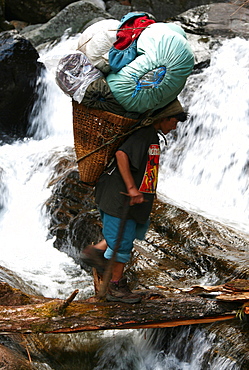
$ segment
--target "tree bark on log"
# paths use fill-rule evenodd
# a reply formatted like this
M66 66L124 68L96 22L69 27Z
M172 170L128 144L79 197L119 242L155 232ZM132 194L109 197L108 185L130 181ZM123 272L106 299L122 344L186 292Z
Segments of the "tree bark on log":
M26 295L26 304L19 305L15 306L11 305L4 305L0 306L0 333L68 333L94 330L140 328L156 328L203 323L232 319L236 318L236 313L243 303L241 300L237 301L227 302L213 298L205 297L187 292L179 294L154 292L149 291L140 293L144 295L141 303L137 304L110 303L94 299L90 299L83 301L72 301L78 292L76 291L66 300L43 298L39 297L39 303L37 303L37 297ZM15 289L13 295L23 293ZM5 284L1 283L0 287Z

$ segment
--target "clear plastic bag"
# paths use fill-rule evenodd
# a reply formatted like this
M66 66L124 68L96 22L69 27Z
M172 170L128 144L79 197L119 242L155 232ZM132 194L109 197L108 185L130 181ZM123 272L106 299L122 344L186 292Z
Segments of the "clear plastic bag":
M90 83L101 77L103 77L103 73L92 65L86 56L81 52L74 52L76 53L69 54L60 59L57 67L56 74L56 82L66 95L71 97L80 104L83 99L86 90Z

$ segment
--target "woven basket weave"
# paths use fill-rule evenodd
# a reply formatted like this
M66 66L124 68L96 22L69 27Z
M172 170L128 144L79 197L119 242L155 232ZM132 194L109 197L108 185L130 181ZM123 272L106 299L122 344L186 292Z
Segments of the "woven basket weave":
M90 185L94 185L114 155L116 150L123 140L123 138L116 138L113 142L103 145L115 137L115 135L127 132L131 127L135 125L137 121L133 119L127 118L105 111L90 108L73 101L73 120L74 142L80 177L82 181ZM93 153L90 153L95 150L97 150ZM102 145L103 147L99 149Z

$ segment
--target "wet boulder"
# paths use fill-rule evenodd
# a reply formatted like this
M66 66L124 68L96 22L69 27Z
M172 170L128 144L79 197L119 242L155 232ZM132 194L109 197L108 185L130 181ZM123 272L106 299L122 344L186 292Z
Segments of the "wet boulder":
M210 62L211 53L219 47L221 46L222 42L228 38L241 37L248 39L249 37L249 27L248 23L249 15L249 10L246 6L240 7L236 4L220 3L213 3L213 4L197 6L172 18L172 21L179 24L186 32L188 39L195 56L195 66L192 75L201 71L205 68L209 66ZM188 89L187 93L191 95L191 89Z
M212 220L207 219L199 215L190 213L170 204L165 204L157 200L154 204L150 219L151 224L144 242L135 241L133 255L126 274L135 280L135 275L142 287L147 287L159 285L190 286L198 279L202 279L212 271L215 280L220 284L232 278L248 279L249 275L248 262L248 236L239 233ZM79 178L79 173L76 167L71 167L65 174L54 180L52 194L46 203L48 215L50 219L49 235L54 238L54 247L66 253L74 259L76 263L80 264L79 256L80 250L90 244L95 244L102 239L102 226L98 209L94 199L93 189L84 185ZM86 266L81 266L86 270Z
M6 31L14 28L9 22L5 20L5 2L4 0L0 0L0 32L2 31Z
M146 0L111 0L107 1L101 0L85 0L85 1L93 4L102 10L106 10L117 19L120 19L124 15L131 11L145 11L154 15L158 21L164 21L193 7L217 2L221 0L203 0L199 1L189 0L182 1L160 0L152 0L154 1ZM62 10L69 5L77 2L74 0L45 0L41 2L40 0L5 0L8 17L12 19L18 19L33 24L44 23L48 21L58 14Z
M229 37L243 37L247 39L249 38L249 26L248 22L249 16L249 11L248 7L235 4L221 3L213 4L202 6L198 6L183 13L173 19L180 21L185 31L194 34L225 38Z
M0 361L1 369L4 370L18 370L23 369L28 370L28 369L32 370L33 368L32 364L26 359L22 353L14 351L11 349L7 348L3 345L0 345Z
M159 251L164 255L163 262L167 272L174 278L179 277L182 271L188 271L186 277L192 274L190 271L194 272L193 276L198 277L202 277L212 271L219 284L232 278L248 279L249 275L248 261L249 263L248 248L249 240L248 235L242 233L225 226L214 220L208 219L200 215L186 211L170 204L155 201L151 218L151 234L148 239L151 250L154 250L155 256Z
M142 11L140 10L146 11L152 14L156 17L157 21L166 21L179 14L197 6L203 5L207 4L220 2L220 0L186 0L182 1L176 0L178 1L166 0L152 0L154 1L146 0L132 0L131 3L133 11L134 10ZM223 1L224 3L229 1Z
M32 26L25 28L21 33L24 37L31 41L34 47L47 43L52 42L56 40L59 41L66 31L68 36L74 35L83 31L86 26L90 22L94 20L107 19L112 18L112 16L94 3L93 1L85 1L81 0L70 4L61 11L54 17L44 24L40 25L36 27Z
M19 19L28 22L32 24L40 23L44 23L55 16L57 14L64 8L71 3L75 2L75 0L43 0L42 2L39 0L6 0L6 5L9 15L13 19ZM96 0L99 4L103 6L104 2L100 0Z
M43 65L37 61L39 56L37 52L29 41L19 35L14 31L7 31L0 34L0 79L1 83L0 88L0 129L1 135L0 139L5 141L8 138L22 138L27 136L29 121L29 116L36 98L35 90L37 78L40 75Z
M130 1L117 1L111 0L106 2L106 11L111 14L114 18L120 20L123 16L132 11L133 11L133 7L131 5ZM140 10L142 9L144 8L140 8Z
M66 253L75 260L76 263L80 263L79 258L80 251L89 244L95 244L102 239L100 216L93 198L93 189L84 185L79 178L79 172L73 168L72 168L54 184L52 195L46 202L47 211L50 216L49 235L51 237L55 237L54 247L61 251Z

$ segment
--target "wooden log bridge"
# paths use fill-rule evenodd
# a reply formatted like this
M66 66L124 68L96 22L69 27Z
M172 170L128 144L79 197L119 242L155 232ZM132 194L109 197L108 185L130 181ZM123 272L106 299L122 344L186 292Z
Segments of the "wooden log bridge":
M249 311L249 297L249 291L243 290L236 291L232 285L227 285L212 287L204 287L196 286L186 291L172 292L163 287L159 287L157 291L146 291L140 292L143 296L141 303L135 304L111 303L103 301L99 301L94 297L87 300L73 301L77 294L77 290L66 300L52 299L25 294L21 291L13 288L6 283L0 283L0 334L15 333L69 333L87 331L111 329L158 328L195 324L234 319L238 313L241 319L248 317Z

